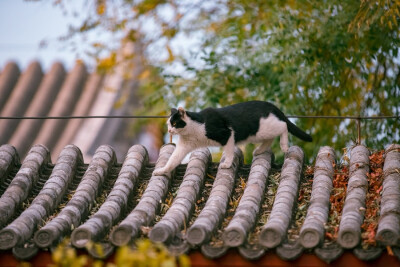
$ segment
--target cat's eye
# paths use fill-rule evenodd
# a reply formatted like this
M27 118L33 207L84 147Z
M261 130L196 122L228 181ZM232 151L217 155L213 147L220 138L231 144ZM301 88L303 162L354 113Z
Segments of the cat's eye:
M174 128L176 126L176 122L173 122L172 125Z

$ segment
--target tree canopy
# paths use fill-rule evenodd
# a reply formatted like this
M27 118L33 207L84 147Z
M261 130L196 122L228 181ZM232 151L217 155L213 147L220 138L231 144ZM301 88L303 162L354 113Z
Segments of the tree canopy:
M141 74L144 97L148 113L168 114L169 108L181 105L193 111L210 106L216 107L249 100L266 100L274 103L288 115L349 115L353 116L400 115L400 81L399 34L400 2L385 0L298 0L231 0L138 0L90 0L87 16L79 26L70 28L67 37L85 34L96 29L112 33L119 38L142 43L145 48L144 58L148 67ZM298 119L294 122L301 128L311 133L314 139L314 143L304 143L293 138L293 142L302 146L308 155L313 155L320 146L330 145L338 149L351 145L356 138L357 130L354 120L322 119ZM400 131L399 118L395 119L367 120L362 121L362 140L367 146L378 148L390 143L399 141ZM99 68L108 69L119 63L112 60L113 52L104 58L94 52L107 48L107 44L95 41L92 46ZM57 0L56 4L68 9L68 1Z

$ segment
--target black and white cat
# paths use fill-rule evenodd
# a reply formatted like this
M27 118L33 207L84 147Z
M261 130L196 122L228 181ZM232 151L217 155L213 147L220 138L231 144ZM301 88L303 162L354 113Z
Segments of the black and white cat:
M269 102L257 101L249 101L221 108L207 108L198 113L194 112L186 111L182 108L176 109L171 109L171 115L167 122L169 134L180 135L176 148L165 166L154 171L153 175L160 175L171 172L174 168L178 166L186 155L197 148L211 146L223 146L225 154L225 161L220 164L220 168L230 168L233 160L235 145L247 143L261 143L253 152L254 155L263 153L269 149L275 137L280 136L280 144L282 151L286 153L289 149L288 138L288 132L305 141L312 142L312 137L300 129L290 121L278 108Z

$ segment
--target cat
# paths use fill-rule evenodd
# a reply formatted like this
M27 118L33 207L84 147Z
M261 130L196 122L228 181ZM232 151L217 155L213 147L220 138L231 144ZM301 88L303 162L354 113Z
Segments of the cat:
M169 134L180 135L175 149L165 166L161 168L154 170L153 175L161 175L169 173L175 169L181 162L186 155L197 148L212 146L222 146L225 154L225 158L224 162L220 163L220 168L230 168L233 161L235 145L249 143L261 143L252 153L256 155L266 152L270 147L275 137L280 136L280 148L285 153L289 150L288 137L288 132L305 141L312 142L312 137L300 129L287 118L281 110L271 103L262 101L249 101L228 106L221 108L207 108L199 112L194 112L186 111L181 107L177 109L171 108L171 114L167 122Z

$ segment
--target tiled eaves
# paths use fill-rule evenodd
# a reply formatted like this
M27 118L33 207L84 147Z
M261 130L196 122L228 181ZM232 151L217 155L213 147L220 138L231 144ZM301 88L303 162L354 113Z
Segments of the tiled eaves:
M24 201L28 198L32 188L36 185L43 170L47 166L50 161L50 155L48 149L41 145L34 145L31 149L15 176L5 191L1 196L0 201L0 228L3 228L12 218L15 214L16 208L21 206ZM5 160L11 167L13 158L9 153L7 156L6 152L15 151L8 146L1 152L5 156ZM4 172L6 175L8 167L6 168Z
M121 218L128 207L128 203L143 167L147 162L148 158L146 148L135 144L129 151L113 187L107 198L99 210L84 223L74 230L71 236L71 241L74 246L78 248L83 248L91 241L100 241Z
M115 163L115 154L111 147L107 146L100 146L97 150L82 179L75 191L72 197L56 217L43 226L42 228L35 233L34 240L35 244L41 248L51 247L51 245L70 233L73 229L81 224L87 217L96 198L99 194L106 179L109 179L109 174L110 170ZM55 188L61 189L64 185L54 183Z
M149 237L156 242L170 242L181 230L188 222L189 218L197 200L204 182L204 179L206 175L207 167L211 161L211 155L208 149L201 149L194 152L190 157L184 177L173 203L164 216L152 229L149 234Z
M340 256L344 250L350 250L361 259L368 260L378 257L387 246L391 246L394 253L400 257L398 246L400 194L400 145L392 145L387 148L383 170L384 176L377 237L378 245L365 250L360 246L361 224L364 219L369 150L362 146L356 146L351 150L349 179L342 217L339 227L339 238L335 243L325 239L324 227L328 220L329 202L335 165L335 156L332 148L322 146L316 158L310 203L298 237L294 241L287 238L288 229L293 222L302 173L303 151L298 147L291 147L280 173L281 177L269 218L259 234L257 244L248 244L248 238L260 217L261 206L271 170L271 154L256 155L251 166L243 166L240 149L235 151L235 162L231 169L216 169L218 163L212 163L208 149L199 150L192 154L180 187L172 193L174 200L161 220L155 217L161 213L161 207L167 203L166 197L171 189L171 183L180 179L177 173L172 173L171 177L151 176L155 166L147 162L147 151L141 146L132 147L121 167L115 161L115 153L111 147L103 146L99 148L89 166L83 164L79 149L73 145L65 147L55 164L51 166L50 174L41 174L38 162L28 163L28 156L20 167L17 155L12 147L3 144L0 148L0 187L8 183L10 188L19 170L24 169L40 180L46 179L44 186L37 182L36 193L32 193L32 186L24 187L23 196L28 195L33 200L17 200L25 205L14 207L14 216L9 224L0 231L0 250L13 248L14 256L24 260L36 254L39 248L54 247L62 238L71 236L73 246L82 247L90 241L101 242L108 250L107 256L117 246L130 243L141 236L147 235L145 229L150 227L149 237L154 241L163 242L175 253L187 252L191 248L200 248L204 255L211 258L219 257L231 247L237 247L240 254L249 259L259 258L268 250L274 250L282 258L288 260L294 259L305 253L314 253L328 263ZM250 167L245 189L231 219L227 218L227 210L232 208L230 201L241 170ZM155 168L162 167L176 148L172 145L164 145ZM215 170L215 177L209 194L205 189L210 173ZM204 197L205 204L199 214L194 214L198 201ZM104 192L109 193L105 201L98 197ZM218 246L211 241L216 238L222 239ZM221 228L222 221L229 221L225 228ZM27 165L35 168L21 168L27 160ZM144 192L138 193L137 188L142 186ZM86 171L84 175L78 174L82 169ZM96 202L102 205L96 210ZM72 188L75 192L68 196Z
M73 146L67 146L61 153L56 165L54 167L52 173L43 186L39 194L35 197L30 205L14 220L0 231L0 249L10 249L16 246L24 245L32 236L39 225L47 218L51 215L61 201L63 196L67 192L68 186L74 177L75 170L77 169L77 164L82 161L79 149ZM8 190L10 196L20 194L21 189L16 186L12 186L15 180L19 178L18 173L11 182L5 193L1 196L2 204L9 204L7 193ZM22 199L15 203L12 213L16 213L23 200ZM32 155L36 155L36 152L28 154L22 166L27 162ZM30 176L38 176L40 172L28 171ZM50 154L47 149L45 150L48 159ZM10 190L16 190L14 193ZM31 151L36 148L34 146ZM27 187L23 189L27 190Z
M142 226L146 226L151 224L155 217L160 204L167 194L169 182L172 177L156 176L152 176L138 204L127 217L112 230L110 237L110 241L116 246L126 245L138 235ZM160 156L156 164L155 169L160 168L165 165L175 146L167 145L162 147L160 152Z

